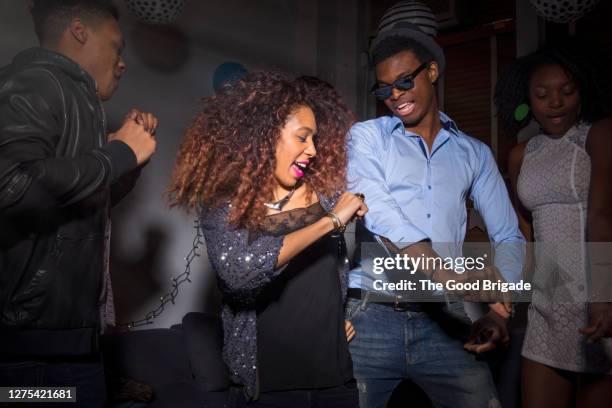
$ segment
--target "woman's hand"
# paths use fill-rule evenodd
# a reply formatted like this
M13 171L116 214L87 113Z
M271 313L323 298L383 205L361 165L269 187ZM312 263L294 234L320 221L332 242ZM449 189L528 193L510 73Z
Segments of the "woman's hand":
M362 200L354 194L349 192L344 192L340 197L333 210L333 212L337 215L341 222L345 225L351 221L354 216L362 217L368 212L368 208Z
M347 340L347 342L349 342L353 339L356 334L356 332L353 325L352 324L349 320L345 320L345 329Z
M586 335L587 339L587 343L594 343L605 337L607 338L612 337L612 303L608 302L597 302L588 304L589 322L587 326L580 329L580 333Z

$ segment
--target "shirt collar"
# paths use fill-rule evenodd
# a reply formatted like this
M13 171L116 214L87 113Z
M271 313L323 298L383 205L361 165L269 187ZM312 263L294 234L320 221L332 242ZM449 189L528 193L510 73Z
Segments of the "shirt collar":
M457 135L459 134L459 130L455 122L449 116L444 113L440 111L439 112L440 120L443 128L447 130L448 132L452 134Z
M443 129L447 130L450 134L459 135L459 130L455 122L447 115L439 110L439 115L441 124ZM387 133L391 134L399 127L403 127L403 123L399 118L395 116L391 116L387 122L385 126Z

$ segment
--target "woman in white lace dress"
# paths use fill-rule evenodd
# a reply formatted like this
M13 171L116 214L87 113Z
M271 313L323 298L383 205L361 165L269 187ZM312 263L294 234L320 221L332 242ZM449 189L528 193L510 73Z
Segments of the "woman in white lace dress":
M501 120L510 132L519 130L533 118L540 126L540 134L512 149L509 162L511 180L523 233L534 243L535 268L533 275L532 301L529 309L527 330L523 347L522 379L523 407L612 407L612 307L609 283L604 283L592 264L594 256L588 242L612 242L612 118L605 116L607 101L603 99L589 67L572 53L558 48L548 48L518 60L499 82L496 92L496 101Z

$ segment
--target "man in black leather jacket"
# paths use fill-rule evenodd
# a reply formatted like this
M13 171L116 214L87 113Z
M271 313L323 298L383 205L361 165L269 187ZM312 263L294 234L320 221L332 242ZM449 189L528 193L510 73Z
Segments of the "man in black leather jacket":
M121 56L124 44L114 7L103 0L36 0L31 10L41 47L29 49L18 54L10 65L0 69L0 386L35 386L76 385L79 404L85 406L102 406L104 402L103 368L99 362L98 338L105 324L113 324L112 298L107 270L110 207L131 189L141 166L149 160L156 147L154 135L158 120L151 114L134 110L127 115L122 127L115 133L108 134L102 102L111 97L126 66Z

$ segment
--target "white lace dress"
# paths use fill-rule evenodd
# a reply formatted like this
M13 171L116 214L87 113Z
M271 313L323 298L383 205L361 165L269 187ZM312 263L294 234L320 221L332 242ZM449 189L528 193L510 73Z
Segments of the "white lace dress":
M518 180L518 195L524 206L532 212L535 243L536 268L533 279L533 298L529 310L527 331L522 353L525 358L557 368L577 372L602 373L612 373L612 339L605 339L595 344L587 344L584 336L578 330L586 325L588 317L586 301L589 288L586 270L586 221L591 165L585 146L586 139L590 125L580 124L573 127L562 138L554 138L544 135L535 136L528 142Z

